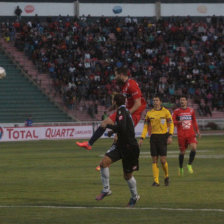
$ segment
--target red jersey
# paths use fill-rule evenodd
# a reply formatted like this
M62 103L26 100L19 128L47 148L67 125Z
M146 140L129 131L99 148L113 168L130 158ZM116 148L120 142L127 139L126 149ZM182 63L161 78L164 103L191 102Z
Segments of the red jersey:
M191 136L195 135L195 131L198 132L198 127L195 114L194 109L188 107L185 109L179 108L173 111L173 120L174 124L177 128L177 132L178 136L183 136L188 137L186 136Z
M125 83L122 88L122 94L124 94L126 96L127 100L126 105L127 109L131 109L133 107L135 99L141 98L141 105L132 115L132 117L134 124L135 127L138 123L140 121L142 112L145 110L146 106L146 102L142 95L141 91L136 81L132 79L128 79ZM110 115L110 119L115 122L116 118L116 112L114 112L114 113Z
M141 98L141 106L133 113L141 113L146 107L146 102L142 95L142 94L137 82L136 81L132 79L128 79L125 83L122 88L122 94L127 97L127 101L126 105L127 109L131 109L132 108L134 104L134 100L140 98Z

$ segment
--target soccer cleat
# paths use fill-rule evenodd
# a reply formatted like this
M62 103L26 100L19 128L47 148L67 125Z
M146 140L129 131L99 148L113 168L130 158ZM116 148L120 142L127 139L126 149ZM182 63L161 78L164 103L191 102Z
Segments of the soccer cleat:
M96 199L97 201L102 200L105 198L103 197L109 196L113 193L112 192L110 189L108 192L101 192L98 196L97 194Z
M96 171L100 171L100 166L99 164L96 168Z
M135 199L134 198L130 198L129 202L128 203L127 207L133 208L138 200L140 199L140 195L137 195Z
M159 187L161 185L159 183L153 182L152 186L155 187Z
M91 150L92 148L93 147L89 145L87 141L83 142L76 142L76 144L80 147L82 147L86 149L87 150Z
M189 173L192 174L194 173L192 172L194 172L191 164L188 164L187 167Z
M164 180L164 184L165 186L169 186L169 177L166 177Z
M183 176L184 174L184 169L183 168L179 168L178 172L178 176Z

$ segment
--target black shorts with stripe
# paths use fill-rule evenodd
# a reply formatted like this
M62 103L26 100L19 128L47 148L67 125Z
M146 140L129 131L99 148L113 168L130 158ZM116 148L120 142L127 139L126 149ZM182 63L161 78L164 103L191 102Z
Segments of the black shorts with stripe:
M111 158L112 161L115 162L121 159L122 159L122 161L123 171L126 173L131 173L131 172L139 170L139 153L140 151L138 145L134 146L130 145L125 146L127 147L122 147L122 149L117 146L117 144L112 144L112 145L105 155Z
M167 141L168 135L167 133L165 134L152 134L150 138L150 148L151 156L166 156L167 154Z

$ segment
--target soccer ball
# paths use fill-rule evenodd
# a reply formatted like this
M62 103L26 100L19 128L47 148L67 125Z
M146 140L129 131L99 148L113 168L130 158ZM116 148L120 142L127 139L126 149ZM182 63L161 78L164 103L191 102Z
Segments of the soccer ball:
M6 72L4 68L2 67L0 67L0 79L2 79L6 77Z

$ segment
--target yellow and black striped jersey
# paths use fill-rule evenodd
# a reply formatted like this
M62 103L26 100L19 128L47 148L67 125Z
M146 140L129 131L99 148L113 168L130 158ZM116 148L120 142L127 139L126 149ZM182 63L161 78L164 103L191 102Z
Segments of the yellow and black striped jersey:
M141 137L144 139L146 136L147 132L149 132L152 134L164 134L168 132L170 133L168 134L173 134L174 130L174 126L171 114L168 109L164 108L166 107L161 107L161 109L159 110L152 109L148 111L145 117L144 127L142 132ZM168 130L169 128L169 132Z

